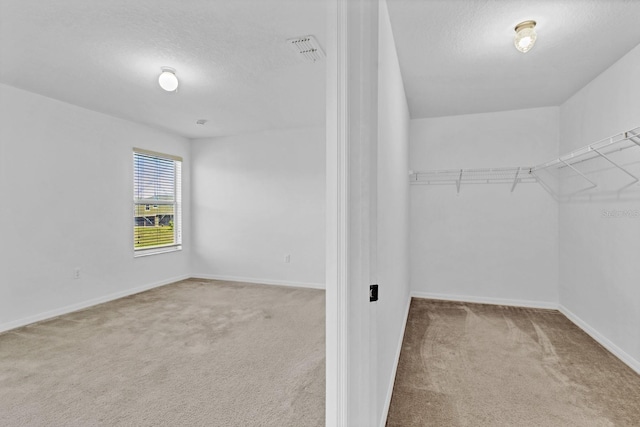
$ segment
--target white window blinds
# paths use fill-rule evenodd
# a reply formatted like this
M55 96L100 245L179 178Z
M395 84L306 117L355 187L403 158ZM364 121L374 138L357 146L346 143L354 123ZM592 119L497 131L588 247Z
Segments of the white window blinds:
M144 255L181 249L181 169L182 159L178 157L134 148L133 158L134 180L133 186L134 192L134 222L133 226L134 250L136 255Z

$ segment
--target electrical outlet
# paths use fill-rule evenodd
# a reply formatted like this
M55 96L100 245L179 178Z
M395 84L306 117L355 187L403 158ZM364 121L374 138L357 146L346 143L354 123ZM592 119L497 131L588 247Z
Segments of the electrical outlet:
M80 269L79 267L74 269L74 279L79 279L80 277Z
M284 261L286 263L290 263L291 257L288 253L286 256L285 254Z

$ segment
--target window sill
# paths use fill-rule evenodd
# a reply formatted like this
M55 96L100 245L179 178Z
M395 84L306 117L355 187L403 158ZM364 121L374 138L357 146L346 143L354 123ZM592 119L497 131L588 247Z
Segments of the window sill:
M140 249L134 251L134 258L142 257L160 254L174 252L182 250L182 245L175 245L173 246L159 247L147 249Z

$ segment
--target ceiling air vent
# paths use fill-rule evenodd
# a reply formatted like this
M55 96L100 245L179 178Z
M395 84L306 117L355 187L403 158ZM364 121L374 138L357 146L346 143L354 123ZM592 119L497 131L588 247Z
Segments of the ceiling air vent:
M295 51L300 59L306 62L315 62L325 57L325 54L314 36L308 35L310 36L306 36L289 39L286 41Z

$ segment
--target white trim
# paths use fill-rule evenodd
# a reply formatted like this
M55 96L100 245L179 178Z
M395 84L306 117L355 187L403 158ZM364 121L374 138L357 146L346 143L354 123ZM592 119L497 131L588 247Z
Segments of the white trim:
M488 304L521 307L547 309L558 309L558 303L541 301L519 300L475 296L461 295L438 294L419 291L412 291L411 296L413 297L438 300L462 302Z
M587 323L564 306L560 304L558 310L573 323L585 332L606 349L615 356L637 373L640 374L640 362L627 353Z
M110 294L49 311L1 324L0 325L0 333L38 322L50 319L104 303L159 287L190 278L190 275L182 275L180 276L141 286Z
M160 254L167 253L177 252L182 250L182 244L172 244L165 246L156 246L151 248L143 249L134 249L134 253L133 257L137 258Z
M154 157L159 157L168 160L183 162L183 158L179 156L167 154L149 150L134 147L133 152L147 156Z
M409 313L411 301L411 296L408 297L406 306L403 324L398 343L395 359L395 363L393 367L391 379L390 383L388 387L387 393L380 422L380 427L385 427L390 407L391 400L396 378L397 370L401 353L402 346Z
M348 147L349 113L348 92L350 84L348 76L347 21L348 5L346 0L325 0L327 5L326 86L326 220L325 228L326 240L325 278L326 282L326 317L325 328L326 332L325 405L325 423L327 427L344 427L348 425L348 344L349 318L348 284L349 264L349 197L348 176L350 169Z
M193 274L190 278L197 279L203 279L214 280L249 283L256 284L273 285L291 287L319 289L324 290L326 285L323 283L301 282L295 281L288 281L268 279L246 277L234 276L230 276L210 274Z

